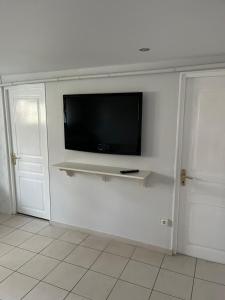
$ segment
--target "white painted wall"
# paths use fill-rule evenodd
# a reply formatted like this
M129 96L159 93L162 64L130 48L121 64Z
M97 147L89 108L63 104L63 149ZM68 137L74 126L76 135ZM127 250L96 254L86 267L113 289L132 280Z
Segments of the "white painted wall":
M146 76L98 79L50 83L46 84L47 117L49 150L51 207L51 220L99 231L162 247L168 249L171 245L171 228L160 226L160 217L172 219L173 185L173 179L175 152L176 122L177 118L179 73ZM63 120L63 104L62 95L72 93L124 92L127 91L144 91L143 116L143 157L136 157L96 154L65 150L64 145ZM99 176L81 175L79 174L71 178L56 169L53 164L67 160L75 161L151 170L155 173L149 179L150 187L146 188L142 187L136 182L118 179L113 179L105 184Z
M10 213L11 211L10 193L9 182L8 164L7 155L6 141L5 126L3 110L2 95L0 91L0 212L5 213Z

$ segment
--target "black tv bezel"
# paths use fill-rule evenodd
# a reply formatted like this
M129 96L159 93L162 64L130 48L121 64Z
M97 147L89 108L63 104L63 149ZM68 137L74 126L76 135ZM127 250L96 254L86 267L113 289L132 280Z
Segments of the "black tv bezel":
M67 147L66 142L66 135L65 120L64 123L64 145L66 150L79 151L93 153L105 154L120 155L137 156L141 156L142 152L141 146L142 142L142 116L143 96L143 92L117 92L115 93L95 93L75 94L64 94L63 97L63 105L64 121L65 119L65 107L66 97L72 96L75 97L79 97L83 96L83 97L95 95L124 95L131 95L135 94L137 95L138 105L138 121L139 119L138 126L138 130L137 147L137 151L135 151L128 153L124 153L113 151L114 152L109 151L95 150L97 151L81 149L77 148Z

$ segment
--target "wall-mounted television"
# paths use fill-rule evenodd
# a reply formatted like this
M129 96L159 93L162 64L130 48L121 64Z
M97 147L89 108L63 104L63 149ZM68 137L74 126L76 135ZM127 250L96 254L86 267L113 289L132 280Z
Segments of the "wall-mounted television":
M64 123L65 145L66 149L92 152L99 153L132 155L141 155L141 136L142 114L142 92L134 92L132 93L116 93L94 94L63 95L64 107Z

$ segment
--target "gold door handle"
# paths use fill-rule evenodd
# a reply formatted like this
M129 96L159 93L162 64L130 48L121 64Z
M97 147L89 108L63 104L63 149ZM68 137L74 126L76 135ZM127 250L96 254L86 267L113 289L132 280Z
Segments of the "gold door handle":
M15 153L12 153L11 157L13 165L15 166L16 165L16 161L21 158L19 157L17 157Z
M192 180L194 178L192 177L187 175L186 173L186 169L182 169L180 175L180 181L182 186L185 186L186 184L186 179Z

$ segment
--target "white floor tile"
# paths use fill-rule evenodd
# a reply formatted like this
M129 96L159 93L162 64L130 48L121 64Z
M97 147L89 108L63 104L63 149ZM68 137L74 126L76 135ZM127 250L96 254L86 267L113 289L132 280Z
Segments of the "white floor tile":
M19 268L18 271L19 272L32 277L40 280L46 276L49 272L59 264L59 261L54 259L50 258L40 255L36 255L36 256Z
M0 267L0 281L2 281L6 278L11 274L13 273L13 271L5 268L1 266Z
M9 252L16 247L7 244L1 243L0 244L0 256L1 256L8 253Z
M179 300L179 298L176 298L172 296L167 295L156 291L152 291L152 293L150 299L151 300Z
M15 230L14 228L3 225L0 225L0 238L4 237L6 235Z
M21 274L17 273L12 273L14 274L10 275L7 279L0 283L0 299L5 300L18 300L20 299L28 293L38 282L37 280L31 278Z
M112 291L108 299L109 300L147 300L149 299L150 291L148 289L131 284L126 282L120 281L118 281Z
M12 219L12 215L6 214L1 214L0 212L0 224L1 224L6 221L10 219L11 217Z
M158 252L156 252L143 248L137 247L132 257L135 260L139 261L156 266L160 266L162 262L164 255Z
M21 244L25 241L29 239L34 235L30 233L20 230L14 230L14 231L5 236L1 238L1 242L15 246L17 246Z
M193 277L194 275L196 259L192 257L184 255L178 254L177 255L165 256L163 261L162 268L172 271L184 274L184 275L188 275Z
M91 268L91 269L101 273L115 277L119 277L122 272L128 261L128 258L123 257L115 255L108 253L102 253L94 264Z
M89 270L79 282L73 290L75 294L77 294L93 300L106 300L109 294L116 282L116 279L111 278L111 277L100 274L95 272L90 271Z
M74 293L70 293L65 299L66 300L88 300L88 299L81 296L75 295Z
M76 245L64 241L56 240L55 240L47 247L41 252L41 254L57 259L62 260L68 256L76 246Z
M16 270L33 257L35 256L35 253L30 252L23 249L15 248L13 250L6 254L0 257L0 265L13 270Z
M45 227L45 228L38 232L38 234L52 238L58 238L65 233L66 229L64 228L59 227L52 225L49 224L49 225Z
M66 262L71 263L75 265L80 266L85 268L89 268L94 262L99 255L100 253L100 251L92 249L79 246L73 250L71 254L65 259Z
M121 242L119 242L114 240L109 243L110 244L106 247L105 251L113 254L122 256L126 257L130 257L131 256L133 252L135 247L132 246L128 244Z
M43 280L46 282L52 284L66 290L71 291L72 289L76 284L82 277L86 272L86 269L62 262Z
M16 215L14 216L13 216L9 219L4 222L5 225L8 226L16 228L24 225L27 223L32 221L34 219L31 217L20 215Z
M92 248L98 250L104 250L109 243L111 241L107 238L93 235L90 235L89 237L84 240L81 244L81 246L84 246Z
M224 300L225 298L225 286L223 285L216 284L211 282L204 281L199 279L195 279L193 290L192 300Z
M84 233L78 231L72 230L68 230L58 239L62 240L72 243L78 244L82 242L88 235Z
M21 248L38 253L39 252L49 245L53 240L53 239L43 236L35 235L34 236L20 245Z
M24 230L32 233L36 233L38 232L49 224L49 222L45 220L34 219L34 220L26 224L19 228L22 230Z
M121 276L121 280L122 279L131 283L139 285L151 289L153 286L157 275L159 270L157 267L142 263L131 260L130 260L126 267Z
M191 296L192 287L193 283L193 278L180 274L165 270L161 269L155 284L154 289L163 293L176 297L187 300L189 300Z
M197 262L196 269L196 273L195 277L198 278L218 283L225 285L225 265L221 264L198 259Z
M43 282L40 282L33 290L28 293L24 299L25 300L63 300L67 294L68 292L59 288L53 286Z

